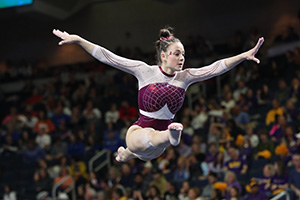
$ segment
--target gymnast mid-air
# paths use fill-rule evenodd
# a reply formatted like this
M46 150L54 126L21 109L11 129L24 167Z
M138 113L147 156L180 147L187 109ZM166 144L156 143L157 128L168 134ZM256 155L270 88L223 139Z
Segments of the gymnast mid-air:
M156 49L157 65L149 65L143 62L129 59L118 56L103 47L92 43L76 35L54 29L53 33L63 40L59 41L59 45L74 43L78 44L90 54L101 62L131 74L137 78L139 91L138 92L139 119L128 129L126 136L126 148L122 147L118 147L118 154L115 159L120 162L125 162L132 158L138 158L144 161L155 159L161 155L169 145L175 146L179 144L181 135L183 128L182 124L172 122L176 113L181 107L184 101L185 92L190 85L197 82L203 81L222 74L226 72L245 60L251 60L257 63L261 62L255 56L265 39L260 37L256 46L249 50L236 56L227 58L217 61L210 65L199 68L191 68L183 69L185 58L185 52L184 47L180 40L173 35L170 28L160 30L159 38L156 42Z

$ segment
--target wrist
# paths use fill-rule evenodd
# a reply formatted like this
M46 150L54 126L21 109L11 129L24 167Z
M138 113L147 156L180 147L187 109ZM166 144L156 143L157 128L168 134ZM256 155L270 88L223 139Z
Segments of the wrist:
M248 55L247 57L248 53L247 55L248 52L243 52L245 53L240 54L240 56L242 60L242 61L247 60L248 60Z
M83 38L82 38L79 36L75 35L74 42L80 45L81 44L84 42Z

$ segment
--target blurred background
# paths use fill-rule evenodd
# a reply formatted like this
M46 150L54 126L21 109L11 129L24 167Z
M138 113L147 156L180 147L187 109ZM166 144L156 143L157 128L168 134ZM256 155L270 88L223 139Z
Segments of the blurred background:
M0 0L0 120L0 198L23 199L116 199L213 199L213 195L221 194L217 199L234 197L238 199L249 198L256 192L250 188L260 185L260 191L270 198L287 189L292 180L281 175L298 177L293 171L300 148L299 122L300 72L300 0L211 1L197 0L59 0ZM114 155L119 145L123 145L127 128L138 118L137 97L137 83L134 77L100 63L75 44L58 46L59 39L51 33L54 28L76 34L121 56L144 61L149 64L155 64L154 42L158 39L159 30L167 25L173 26L175 35L184 43L186 54L186 67L199 68L218 60L248 50L255 45L259 37L264 37L266 41L256 56L262 61L260 65L246 61L224 75L191 86L187 92L185 102L175 120L184 124L185 128L181 144L177 147L170 147L161 157L149 163L134 159L125 164L115 162ZM272 179L274 187L265 187L264 183ZM294 195L293 187L288 195Z

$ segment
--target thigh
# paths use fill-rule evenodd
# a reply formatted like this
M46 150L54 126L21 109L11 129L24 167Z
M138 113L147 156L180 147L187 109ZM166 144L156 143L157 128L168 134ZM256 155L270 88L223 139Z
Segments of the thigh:
M126 143L129 150L133 152L139 152L144 151L144 150L149 148L150 146L150 142L149 133L155 131L153 128L143 128L139 126L135 125L132 125L128 130L126 136Z

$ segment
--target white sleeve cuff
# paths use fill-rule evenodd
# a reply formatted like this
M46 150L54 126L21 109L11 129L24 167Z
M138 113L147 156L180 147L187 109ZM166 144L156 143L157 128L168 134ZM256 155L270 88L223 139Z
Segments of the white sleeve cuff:
M230 69L226 66L225 61L225 59L223 59L222 61L221 59L221 64L224 70L227 71Z

